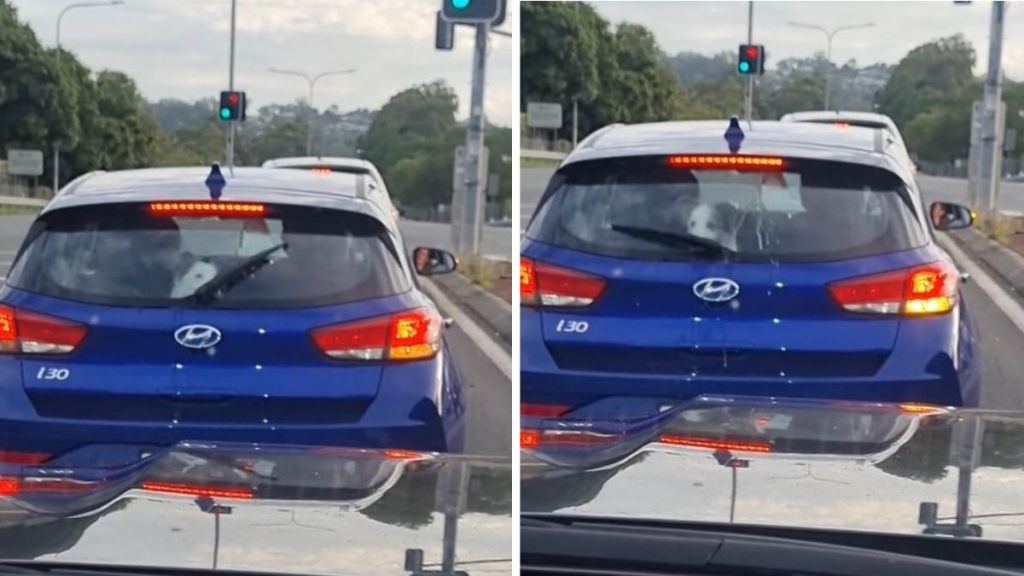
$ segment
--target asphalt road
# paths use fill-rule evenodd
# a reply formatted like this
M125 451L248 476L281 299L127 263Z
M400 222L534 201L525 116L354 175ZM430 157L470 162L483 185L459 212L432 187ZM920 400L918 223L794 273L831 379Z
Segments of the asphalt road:
M982 342L982 406L986 408L1024 411L1024 336L987 294L974 281L964 284L964 298L976 318ZM527 223L554 170L546 168L528 168L521 171L521 215L524 227ZM940 200L967 203L967 181L960 179L931 177L926 175L918 175L918 182L926 201ZM1024 212L1024 183L1001 182L999 209Z
M469 392L467 451L473 454L511 456L514 436L514 417L512 383L490 360L456 322L448 331L448 340ZM32 221L32 216L0 216L0 279L6 276L11 262ZM402 229L411 248L421 245L447 247L448 229L446 225L416 222L402 222ZM501 234L509 239L503 243L510 260L514 233L509 229L492 228L485 232L487 246L499 247Z

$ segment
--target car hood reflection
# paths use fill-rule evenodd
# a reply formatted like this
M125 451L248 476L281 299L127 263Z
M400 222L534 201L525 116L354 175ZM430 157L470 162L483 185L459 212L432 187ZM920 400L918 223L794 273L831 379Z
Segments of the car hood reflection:
M366 574L407 574L421 553L426 568L444 561L445 542L453 543L457 569L470 572L511 573L513 548L508 535L514 533L511 497L513 474L509 459L477 458L411 452L183 443L132 465L105 469L24 467L16 475L8 468L0 473L6 486L0 513L0 558L26 558L170 567L193 567L299 573Z
M1024 414L951 410L914 405L840 404L772 399L700 398L682 405L661 404L645 417L611 418L606 406L601 418L584 418L577 412L556 420L524 419L522 505L524 511L862 530L919 534L944 534L1024 541L1024 502L1018 496L1024 476ZM969 514L957 517L958 499L968 505Z

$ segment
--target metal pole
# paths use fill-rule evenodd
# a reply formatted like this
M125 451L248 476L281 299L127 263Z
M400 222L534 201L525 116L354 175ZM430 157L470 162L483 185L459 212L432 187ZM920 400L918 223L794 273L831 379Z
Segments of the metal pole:
M754 81L754 76L751 74L747 76L747 83L744 108L745 112L745 117L748 123L752 120L752 112ZM753 15L754 5L752 0L748 2L748 25L747 44L752 44Z
M573 148L577 147L578 137L578 96L574 96L573 101Z
M984 432L984 424L979 416L969 416L967 420L962 422L963 426L958 462L959 469L956 511L956 525L961 528L965 528L969 520L969 512L970 496L973 471L979 462L981 451L981 444Z
M487 46L490 25L486 23L476 24L476 35L473 66L470 114L466 135L465 192L463 207L463 220L459 243L456 247L457 251L468 254L478 254L481 231L481 221L479 210L481 203L481 180L480 176L484 142L484 96L486 72Z
M735 507L736 503L737 481L737 471L736 467L732 467L732 492L730 506L730 523L734 523Z
M1000 175L998 171L1000 151L996 149L1000 127L997 123L1002 86L1001 62L1005 8L1005 3L1001 0L992 3L990 34L989 60L982 101L982 114L979 194L982 196L985 210L990 212L996 209L996 199Z
M834 32L832 33L826 33L827 37L827 59L826 66L827 66L825 78L825 86L824 109L829 111L830 107L830 92L831 88L832 62L831 56L832 52L832 43Z
M315 85L319 77L313 79L309 79L309 89L308 104L310 108L310 113L307 131L307 156L312 156L312 144L313 134L314 116L316 113L313 102L314 96Z
M235 59L236 16L236 8L237 0L232 0L231 6L230 45L229 78L229 91L234 91ZM236 121L231 121L228 128L227 147L226 159L229 169L233 169L234 165L234 154Z

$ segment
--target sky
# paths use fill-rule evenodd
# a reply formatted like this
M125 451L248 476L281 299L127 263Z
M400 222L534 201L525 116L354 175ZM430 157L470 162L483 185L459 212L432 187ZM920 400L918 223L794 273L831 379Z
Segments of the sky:
M473 32L459 28L452 53L434 50L435 14L442 4L436 0L237 0L236 87L247 92L250 111L270 103L288 103L308 96L308 85L302 78L272 74L267 68L294 70L313 75L326 70L358 69L351 75L327 77L317 82L314 103L320 109L335 103L343 112L360 107L378 109L394 94L413 85L444 78L457 92L460 100L459 117L467 116L471 77ZM190 101L215 96L227 88L229 63L230 0L124 0L124 5L73 9L62 20L61 44L94 70L115 69L133 76L146 99L176 98ZM511 38L492 36L485 107L490 122L509 126L517 120L518 92L515 75L519 50ZM29 23L45 47L55 46L57 15L73 0L9 0L18 10L21 21ZM517 26L518 14L510 13L503 28L510 30Z
M871 28L844 31L834 35L832 59L839 64L855 58L860 65L881 62L895 64L911 49L930 40L961 33L972 43L977 53L976 74L984 74L987 66L991 3L976 1L969 5L955 5L952 0L904 2L754 2L753 43L765 44L769 69L780 60L790 57L807 57L826 50L826 36L823 32L787 26L788 21L818 25L829 28L874 22ZM685 51L713 54L724 50L733 51L746 40L748 3L744 1L691 2L632 1L592 2L604 17L614 23L628 21L644 25L652 31L664 50L672 54ZM1008 9L1004 34L1003 64L1006 77L1024 81L1024 3Z

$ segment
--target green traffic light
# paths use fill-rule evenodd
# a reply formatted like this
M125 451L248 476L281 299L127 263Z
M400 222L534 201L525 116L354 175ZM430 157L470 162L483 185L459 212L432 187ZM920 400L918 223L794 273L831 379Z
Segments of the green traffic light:
M458 10L462 10L468 7L471 1L472 0L451 0L451 3L454 8Z
M225 107L220 109L220 115L222 119L229 119L231 115L231 110Z
M743 73L749 72L750 68L750 64L744 61L739 63L739 71Z

